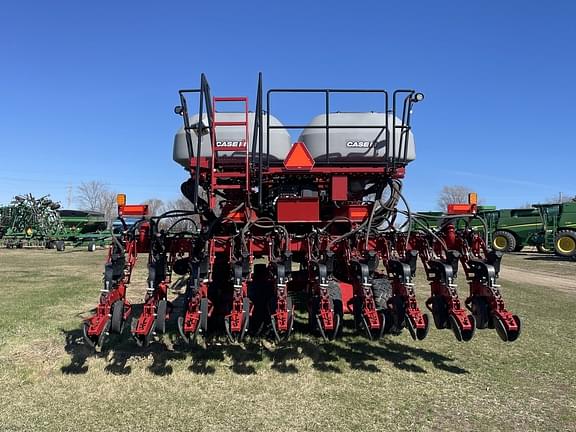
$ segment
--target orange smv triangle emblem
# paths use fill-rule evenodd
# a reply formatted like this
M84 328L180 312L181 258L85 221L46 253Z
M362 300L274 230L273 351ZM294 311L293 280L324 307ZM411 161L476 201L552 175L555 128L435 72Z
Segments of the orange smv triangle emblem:
M284 161L284 165L286 169L293 170L308 170L313 167L315 162L304 143L302 142L295 142L292 147Z

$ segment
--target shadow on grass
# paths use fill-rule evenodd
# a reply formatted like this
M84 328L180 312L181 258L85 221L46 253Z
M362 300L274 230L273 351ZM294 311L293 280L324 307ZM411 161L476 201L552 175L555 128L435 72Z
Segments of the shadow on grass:
M124 338L128 335L111 336L102 351L97 352L85 343L80 328L69 331L61 331L65 336L65 350L70 356L70 364L61 368L62 373L71 375L78 374L83 374L88 371L87 360L92 357L105 359L107 363L105 370L116 375L126 375L131 373L131 366L127 365L130 359L139 358L146 359L152 356L153 361L148 367L149 371L155 375L162 376L169 375L174 371L169 362L175 360L183 360L187 356L183 353L169 350L168 346L162 342L153 343L149 347L143 348L138 347L134 342Z
M153 359L148 369L152 374L160 376L170 375L174 370L169 362L183 360L190 357L192 361L188 368L190 372L201 375L214 375L219 367L228 367L233 372L240 375L257 375L258 369L269 368L283 374L295 374L300 372L296 363L297 360L309 359L312 369L322 372L333 373L343 373L346 365L349 369L371 373L381 372L378 362L385 361L400 370L413 373L428 373L427 369L421 364L429 365L435 369L455 374L463 374L469 371L453 364L454 359L432 351L408 345L386 338L380 342L373 342L363 339L359 336L348 336L333 342L325 342L317 338L298 335L286 342L277 345L262 339L252 339L240 345L227 344L217 337L208 339L205 346L192 346L181 343L177 335L169 332L159 341L152 343L148 348L140 348L126 334L110 337L101 352L96 352L84 343L81 330L77 329L63 332L65 339L65 350L70 356L70 364L61 368L63 374L83 374L88 372L87 360L92 357L101 358L107 362L105 370L110 373L118 375L131 374L132 368L128 363L130 359Z

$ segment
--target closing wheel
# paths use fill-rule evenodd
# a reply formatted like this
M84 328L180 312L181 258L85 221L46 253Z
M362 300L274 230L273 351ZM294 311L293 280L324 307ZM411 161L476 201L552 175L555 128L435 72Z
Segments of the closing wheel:
M123 332L124 324L123 313L124 315L124 304L122 300L118 300L114 302L111 308L111 324L110 331L111 333L120 334Z
M224 317L224 322L226 333L228 338L231 343L238 343L242 342L248 328L250 316L250 299L247 297L243 297L242 304L242 321L241 328L240 332L232 332L230 316Z
M342 323L342 316L341 311L342 305L340 299L333 300L332 296L329 299L329 306L333 313L333 329L328 331L324 329L323 322L320 311L320 300L318 296L315 296L312 302L312 306L309 312L309 321L310 331L313 333L319 332L322 338L327 341L336 339L340 332Z
M327 333L323 328L322 321L320 314L316 314L316 325L321 334L322 338L326 341L337 339L336 338L341 328L342 321L340 315L334 312L334 325L333 330Z
M559 255L566 257L572 257L576 256L576 232L568 230L560 230L557 234L555 239L554 246L555 252Z
M177 319L177 327L180 335L183 340L186 344L190 344L194 342L196 338L197 332L197 331L193 333L186 333L184 330L184 321L185 317L183 315L179 315Z
M414 324L410 318L410 317L407 313L405 316L405 322L408 329L413 340L421 340L425 339L428 334L429 330L429 318L427 314L423 314L422 317L425 325L424 328L418 329Z
M60 240L59 240L55 242L55 246L57 251L64 251L65 249L65 245L64 241Z
M111 324L109 319L100 335L96 336L96 335L92 336L88 335L88 329L90 325L88 321L84 321L82 328L84 339L89 346L95 349L101 349L105 342L110 330L110 326Z
M392 323L387 326L390 327L392 333L400 334L402 330L406 325L406 312L404 300L402 297L396 296L390 300L391 312L390 316L392 319Z
M156 322L156 330L160 333L165 333L166 314L167 310L167 301L165 300L160 300L157 305L156 313L157 315L155 322Z
M270 321L275 338L277 342L288 340L291 334L293 328L294 318L293 303L291 298L287 296L286 301L286 309L288 313L287 331L279 331L277 327L275 317L272 316ZM273 315L276 311L277 303L276 299L272 299L271 304L271 311Z
M156 319L152 324L149 332L145 335L133 334L138 321L134 318L131 325L132 327L132 332L134 339L139 347L145 348L149 346L155 334Z
M249 325L250 317L250 300L248 297L244 297L243 300L243 322L242 331L240 337L240 341L243 340Z
M496 231L493 235L493 239L492 243L493 249L497 251L509 253L509 252L513 252L516 247L517 243L516 239L512 233L505 231Z
M494 318L494 326L500 338L505 342L512 342L518 339L521 331L521 322L518 316L514 315L512 317L517 327L517 330L507 330L506 326L503 320L499 316L495 315Z
M191 344L195 342L198 334L201 330L205 334L207 330L208 310L208 299L203 297L200 301L200 313L201 313L199 322L196 328L195 332L184 332L184 325L185 315L180 315L177 319L177 326L179 333L183 340L187 344Z
M88 248L87 248L89 252L94 252L96 249L96 244L95 242L91 242L88 244Z
M460 327L459 322L453 314L450 314L448 318L449 325L453 332L457 340L463 342L467 342L471 340L475 332L475 320L472 315L468 315L468 319L471 324L471 330L464 330Z
M82 327L82 331L84 339L87 345L88 345L93 348L94 348L97 342L97 338L88 335L89 322L88 321L84 321Z
M546 248L544 244L540 243L536 245L536 248L539 253L547 254L551 252L548 248Z

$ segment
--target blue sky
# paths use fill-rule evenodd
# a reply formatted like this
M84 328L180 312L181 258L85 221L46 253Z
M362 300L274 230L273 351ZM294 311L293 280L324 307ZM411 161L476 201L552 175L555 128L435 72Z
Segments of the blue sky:
M5 2L0 10L0 203L7 203L13 195L23 193L48 194L66 204L68 190L87 180L101 180L115 190L127 193L129 201L136 202L153 197L175 199L186 174L171 158L173 135L182 120L171 111L178 101L177 89L197 86L200 72L206 72L215 96L246 95L254 99L257 73L263 71L266 87L340 87L415 88L425 93L426 100L415 108L413 124L417 142L417 160L408 167L405 191L415 210L433 209L441 186L460 184L477 190L485 203L509 208L564 193L575 195L576 97L576 1L378 1L337 2L209 1L205 2L107 1ZM298 105L286 109L298 114Z

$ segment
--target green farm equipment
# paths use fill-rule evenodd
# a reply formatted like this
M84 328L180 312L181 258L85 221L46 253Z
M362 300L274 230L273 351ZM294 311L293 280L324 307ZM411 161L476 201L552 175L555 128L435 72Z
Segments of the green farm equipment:
M488 231L488 239L493 249L502 252L518 252L527 246L535 246L540 253L554 252L558 255L566 257L576 257L576 201L562 204L534 204L533 208L513 209L497 209L492 206L478 206L477 215L485 221ZM417 212L419 224L424 224L429 228L437 228L441 223L443 212ZM475 231L483 231L484 227L480 219L474 219L469 222ZM412 224L412 229L420 228Z
M538 211L543 222L538 238L537 237L539 248L554 252L558 255L566 257L576 258L576 202L569 202L560 204L539 204L533 205Z
M35 247L44 247L61 251L65 249L66 244L74 246L88 245L88 251L94 251L96 247L106 245L111 237L111 233L107 228L107 223L102 213L74 210L60 210L60 204L50 200L48 196L37 199L30 194L22 196L16 196L9 206L0 207L0 245L10 248Z
M62 223L63 228L58 234L58 239L71 243L75 247L87 245L89 251L94 251L97 246L105 246L110 239L111 234L106 225L108 225L103 213L91 211L73 210L60 210L59 213Z
M541 252L545 251L542 246L541 238L542 226L542 219L539 211L534 208L522 209L504 209L479 212L479 215L485 219L487 223L493 249L502 252L519 252L526 246L536 246Z
M57 210L61 204L51 201L47 195L37 200L30 194L22 196L15 196L11 204L0 209L1 214L0 217L0 236L2 244L9 248L20 248L26 246L43 246L48 240L57 235L63 228L61 220ZM55 246L60 249L64 243L57 243Z

